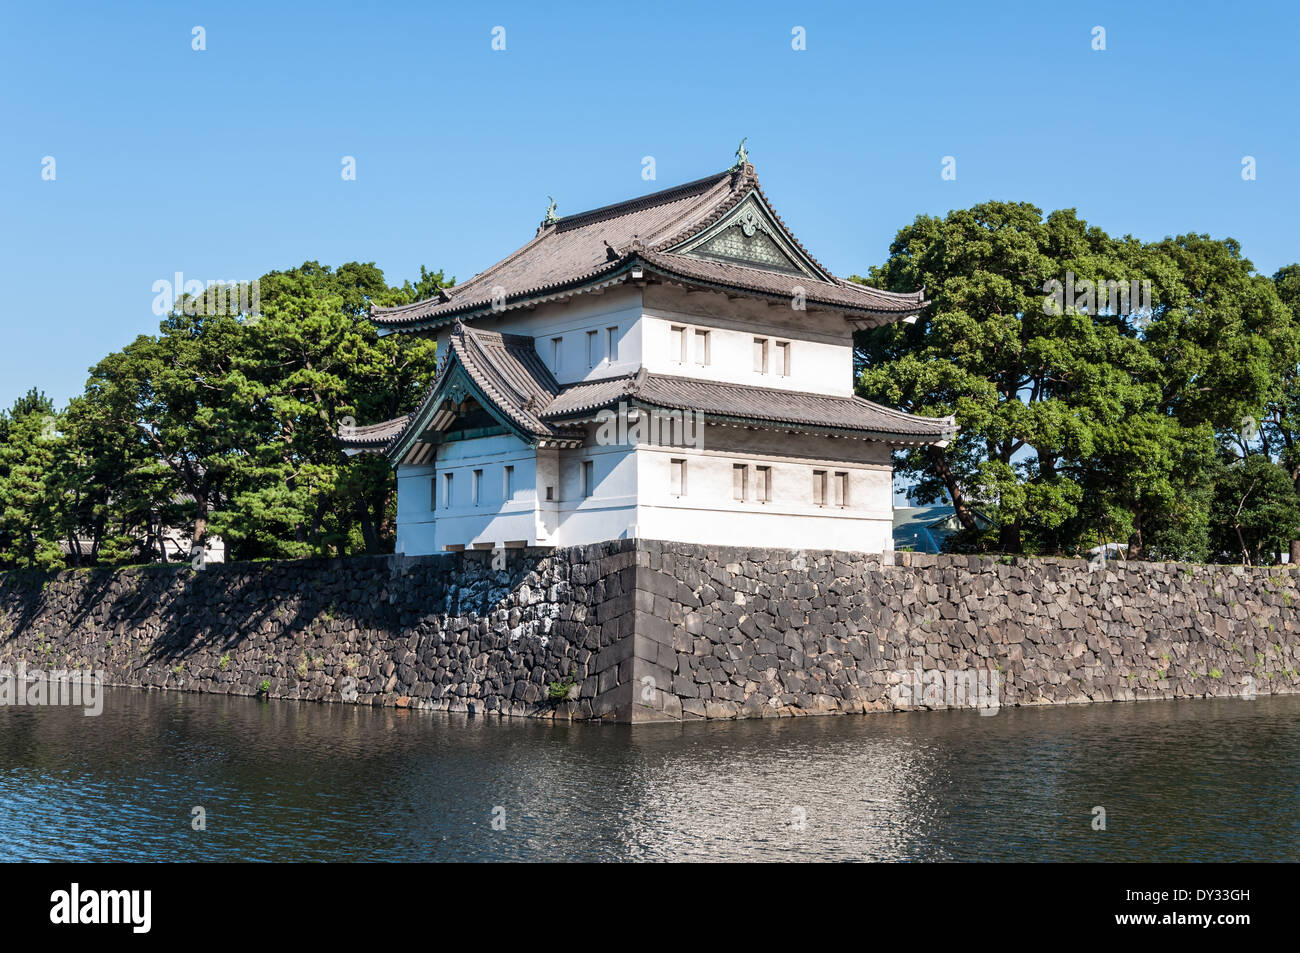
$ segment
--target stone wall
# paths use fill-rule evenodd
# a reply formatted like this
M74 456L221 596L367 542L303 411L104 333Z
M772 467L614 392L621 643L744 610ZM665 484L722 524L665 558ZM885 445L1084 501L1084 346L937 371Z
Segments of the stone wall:
M65 572L56 575L0 574L0 668L101 670L110 684L416 708L633 722L983 705L1015 705L1300 691L1300 588L1295 570L1137 563L1091 571L1085 562L897 554L801 553L626 540L570 549L505 551L502 569L488 552L349 559Z
M986 707L986 699L958 691L954 697L931 691L940 678L998 688L993 706L1300 692L1300 574L1293 570L1154 563L1116 564L1094 570L1081 560L1013 559L897 553L884 556L733 549L646 542L639 553L636 592L637 673L669 688L652 702L662 718L722 718L924 707Z
M555 551L505 550L504 568L494 570L492 552L471 552L420 557L382 557L209 565L196 572L188 564L107 571L70 571L51 576L0 573L0 666L103 671L109 684L155 688L516 715L543 714L578 718L611 717L623 641L629 632L634 554L614 544ZM551 682L570 682L572 700L551 701Z

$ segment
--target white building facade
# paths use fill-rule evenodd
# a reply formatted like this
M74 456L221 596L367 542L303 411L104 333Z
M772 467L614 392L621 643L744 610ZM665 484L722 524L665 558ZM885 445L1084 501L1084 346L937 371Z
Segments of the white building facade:
M953 421L913 416L857 398L853 393L853 331L912 316L926 304L920 294L896 294L837 279L808 254L770 208L751 165L743 162L721 174L615 205L544 222L528 245L470 280L419 304L371 311L382 332L435 335L440 369L426 399L409 416L341 434L347 452L382 452L396 465L398 483L397 550L409 555L469 549L569 546L629 537L730 545L881 552L892 549L891 451L900 446L945 443L954 433Z

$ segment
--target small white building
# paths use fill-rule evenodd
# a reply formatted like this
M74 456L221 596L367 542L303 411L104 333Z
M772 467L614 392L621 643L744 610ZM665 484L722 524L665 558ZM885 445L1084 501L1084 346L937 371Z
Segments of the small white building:
M892 548L891 450L904 445L943 444L956 431L952 421L912 416L857 398L854 394L852 332L915 315L926 304L921 293L897 294L838 279L812 257L775 214L742 152L740 163L718 175L561 219L551 209L531 242L468 281L417 304L371 311L382 332L435 335L440 369L428 395L409 416L341 433L346 452L382 452L398 468L397 551L410 555L496 547L567 546L631 537L729 545L884 552Z

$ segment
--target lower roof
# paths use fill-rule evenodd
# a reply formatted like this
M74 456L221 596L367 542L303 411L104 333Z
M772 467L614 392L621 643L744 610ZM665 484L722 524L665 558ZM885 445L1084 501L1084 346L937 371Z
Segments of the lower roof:
M532 339L477 330L459 323L450 336L448 353L426 398L412 414L379 424L339 431L340 442L350 452L380 452L400 460L432 423L449 419L442 407L450 393L453 405L462 403L464 387L475 400L527 443L570 442L582 439L581 425L603 410L618 408L619 404L700 414L705 420L839 435L899 444L932 444L950 440L957 430L952 419L915 416L853 396L837 396L647 372L644 368L631 375L559 385L536 353Z

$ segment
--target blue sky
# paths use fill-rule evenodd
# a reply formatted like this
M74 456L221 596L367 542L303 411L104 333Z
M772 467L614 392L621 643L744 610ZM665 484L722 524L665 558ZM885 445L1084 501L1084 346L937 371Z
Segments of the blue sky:
M551 193L564 215L699 177L729 166L741 136L778 211L816 256L844 276L884 260L895 231L921 213L939 214L989 199L1027 200L1047 210L1070 206L1107 231L1152 240L1189 230L1236 238L1263 273L1299 259L1300 161L1294 45L1300 32L1300 4L947 3L908 4L725 3L573 4L304 3L6 4L0 38L3 127L0 149L0 277L8 294L0 361L0 407L37 385L61 404L82 389L88 366L140 334L156 331L152 284L181 270L188 278L246 279L304 262L376 261L393 283L417 275L421 263L466 279L530 238ZM1242 181L1241 161L1254 155L1258 178ZM956 181L939 176L946 155L956 157ZM356 181L341 178L343 156L356 159ZM206 31L206 51L191 49L194 25ZM1106 28L1106 51L1090 48L1097 25ZM646 155L655 157L657 180L640 177ZM506 50L491 49L495 26L505 26ZM790 48L795 26L806 30L806 50ZM45 156L55 157L56 179L40 177Z

